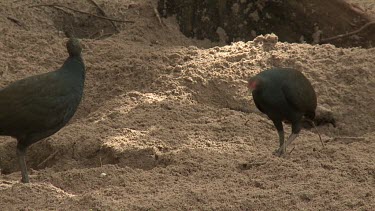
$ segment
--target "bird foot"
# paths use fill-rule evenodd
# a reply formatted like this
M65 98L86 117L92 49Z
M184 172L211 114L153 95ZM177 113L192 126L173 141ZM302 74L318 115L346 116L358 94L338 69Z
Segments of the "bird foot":
M273 152L273 155L280 157L284 156L286 153L285 154L285 149L282 147L281 147L277 149Z
M30 182L29 179L21 179L20 182L26 184Z

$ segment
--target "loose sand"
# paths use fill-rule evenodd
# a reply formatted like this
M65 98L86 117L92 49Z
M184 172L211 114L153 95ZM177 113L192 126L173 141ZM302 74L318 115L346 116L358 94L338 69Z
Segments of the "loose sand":
M156 0L98 0L110 16L136 22L117 25L121 32L105 39L82 39L87 70L84 98L76 115L70 124L53 136L30 147L27 156L27 163L30 168L31 184L20 184L20 172L15 153L16 141L9 137L0 137L0 210L374 210L375 201L375 49L342 49L329 45L313 46L306 44L278 43L266 46L261 42L237 42L227 46L215 47L216 43L188 39L181 34L174 18L163 20L167 26L160 26L153 10ZM65 45L66 39L60 31L65 24L64 14L52 8L29 8L25 5L41 3L42 1L4 1L0 1L0 88L20 78L58 69L67 56ZM245 83L248 78L264 69L274 67L294 67L303 72L312 82L318 96L318 104L332 111L338 126L326 125L318 127L327 146L322 148L315 130L303 130L290 149L295 148L292 153L284 158L274 157L272 153L278 145L277 133L269 120L256 109ZM60 4L95 13L95 8L85 1L61 0ZM91 18L93 25L81 26L91 33L100 32L100 27L108 22ZM15 17L21 22L20 26L5 17ZM72 12L81 21L87 17ZM290 134L290 127L286 125L286 132ZM338 137L361 137L352 139Z

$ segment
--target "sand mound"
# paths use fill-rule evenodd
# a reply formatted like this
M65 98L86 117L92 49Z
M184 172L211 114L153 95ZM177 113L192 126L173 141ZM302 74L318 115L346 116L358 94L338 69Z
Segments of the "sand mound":
M81 34L87 71L84 98L75 117L68 126L46 140L29 147L27 164L31 167L31 184L19 184L20 174L15 154L15 139L0 136L0 210L230 210L280 210L291 209L318 210L371 210L375 203L375 155L375 73L375 49L341 49L330 45L312 46L307 44L269 43L265 37L257 38L256 42L237 42L227 46L215 47L215 43L188 39L179 32L174 18L163 20L167 26L161 26L154 14L155 1L98 1L106 12L117 19L132 20L136 23L116 23L121 33L92 40L88 35L100 31L111 32L112 28L106 21L75 14L80 22L73 24L75 31L80 23L90 23ZM39 7L29 9L27 5L41 3L43 1L2 1L0 5L0 63L1 87L24 77L53 70L59 67L67 56L62 29L70 20L68 15L51 8ZM312 82L318 96L318 104L331 111L335 117L337 127L325 125L319 127L327 146L322 150L315 130L303 130L295 143L293 153L285 158L274 157L272 152L278 145L276 132L270 121L256 109L245 85L245 80L267 67L294 67L303 72ZM84 1L64 0L57 3L94 13L96 8ZM17 18L23 24L19 26L5 17Z

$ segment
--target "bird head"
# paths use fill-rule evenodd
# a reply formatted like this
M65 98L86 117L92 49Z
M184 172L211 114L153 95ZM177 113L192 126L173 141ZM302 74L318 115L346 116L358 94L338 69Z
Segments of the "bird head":
M69 38L69 39L66 44L67 50L69 54L70 57L79 56L80 56L82 51L82 47L79 40L75 38Z
M248 80L248 87L249 91L253 91L256 90L260 83L260 80L258 78L254 77L252 77L252 78Z

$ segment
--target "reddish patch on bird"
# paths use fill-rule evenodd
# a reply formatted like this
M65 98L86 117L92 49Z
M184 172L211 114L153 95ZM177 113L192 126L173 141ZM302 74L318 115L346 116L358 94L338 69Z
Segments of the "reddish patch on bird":
M255 90L258 84L258 81L256 80L250 80L248 83L248 88L252 90Z

